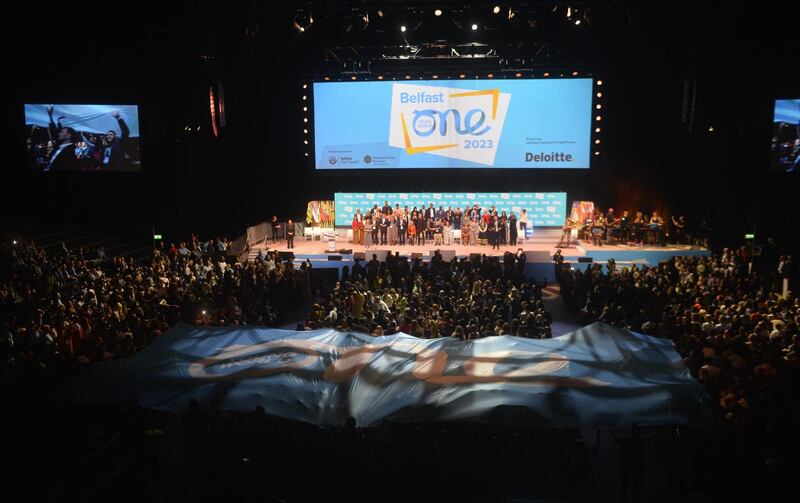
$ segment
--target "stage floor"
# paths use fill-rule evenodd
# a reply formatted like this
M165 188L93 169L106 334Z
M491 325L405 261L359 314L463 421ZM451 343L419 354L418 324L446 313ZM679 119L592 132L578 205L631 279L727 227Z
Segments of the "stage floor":
M294 253L297 260L328 260L328 255L342 255L342 260L349 261L353 259L353 254L363 254L369 261L374 253L381 259L387 251L409 257L413 254L421 254L424 261L429 259L437 249L444 251L452 251L458 259L476 253L488 256L501 256L506 252L514 253L521 248L526 254L528 263L552 263L552 257L559 248L551 241L538 242L530 240L517 246L502 246L497 250L489 246L471 245L436 245L370 246L357 245L337 240L331 252L327 241L313 240L297 238L293 249L287 249L285 240L274 243L270 242L266 243L266 249ZM670 246L648 247L620 245L594 246L584 241L578 244L561 250L566 262L585 262L590 258L592 262L606 262L612 257L619 265L634 264L655 265L674 256L701 256L710 254L707 249L695 247L674 245ZM253 252L264 249L264 245L253 247ZM348 253L340 253L340 250L352 250L352 254Z

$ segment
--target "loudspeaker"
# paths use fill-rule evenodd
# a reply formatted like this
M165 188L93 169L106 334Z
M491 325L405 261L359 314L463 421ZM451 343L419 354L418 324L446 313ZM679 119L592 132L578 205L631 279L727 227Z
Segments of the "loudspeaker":
M470 261L479 260L481 259L481 254L479 253L470 253L469 256Z
M578 262L581 263L592 263L594 258L586 256L588 257L578 257Z
M411 255L411 259L414 260L420 259L421 260L423 255L419 252L412 252Z
M363 261L366 259L366 256L364 252L355 252L353 256L354 261L355 260L357 259Z
M354 254L353 253L352 249L341 249L337 252L344 255L350 254Z
M340 255L328 255L327 258L327 260L332 261L340 261L342 260L342 256Z
M444 250L440 249L439 251L442 257L445 262L450 262L455 259L455 250ZM436 250L431 250L430 252L430 256L433 257L435 253Z
M280 262L283 262L287 260L294 260L295 257L294 252L288 251L289 252L278 251L278 258Z

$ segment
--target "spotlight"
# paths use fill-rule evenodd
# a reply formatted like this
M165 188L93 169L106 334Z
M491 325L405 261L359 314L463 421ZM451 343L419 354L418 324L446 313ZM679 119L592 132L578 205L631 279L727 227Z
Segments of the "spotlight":
M522 73L518 72L515 75L517 78L522 77Z
M13 240L12 244L15 245L17 244L17 241L15 240Z
M572 74L572 76L577 76L578 74L578 72L577 71L573 71Z
M325 76L324 79L325 81L329 81L330 79L330 77L329 76Z
M596 106L596 110L597 108L598 110L602 108L602 105L601 104L597 104Z
M602 93L601 92L597 92L599 93L596 93L596 97L600 98L602 97Z
M383 18L384 16L384 14L382 10L378 10L377 13L379 17Z
M307 100L307 96L305 95L303 95L302 98L302 100L305 100L303 101Z
M596 144L600 144L600 139L596 139L594 143Z
M411 76L409 75L405 75L405 79L407 79L407 80L411 78Z
M709 132L714 132L715 130L713 126L709 126L708 131Z
M601 131L601 129L602 128L599 127L595 128L595 132L598 133L602 132Z
M351 80L357 80L357 76L353 75L352 77L351 75Z
M494 76L494 74L492 73L490 73L488 74L487 75L488 78L493 78Z
M598 86L602 86L603 85L603 81L602 80L598 80L597 83Z
M305 112L308 110L307 107L304 106L303 109L304 113Z
M460 73L459 78L463 78L461 79L465 78L465 74L461 74Z
M492 12L495 14L499 14L501 9L499 5L495 5L493 8Z
M472 24L471 27L472 30L475 31L478 29L478 25L476 24Z
M509 6L507 17L509 21L516 15L516 12L510 7Z
M434 11L434 15L437 16L437 17L442 15L442 10L440 9L435 9Z
M307 15L301 12L298 12L295 17L293 21L292 26L298 33L302 33L308 29L312 25L314 21L312 16L309 12Z
M307 152L305 153L304 154L305 157L309 157L309 153Z
M544 72L543 76L545 77L549 77L550 75L550 73L548 72Z
M577 26L581 24L581 20L579 19L577 19L574 24Z
M307 84L303 84L302 88L305 89L307 88Z
M207 310L202 310L202 315L206 316L205 315L207 314L206 311Z
M599 151L595 151L594 154L595 156L599 156Z
M303 129L304 134L308 134L308 129Z
M404 33L407 29L405 25L401 25L400 30L400 31Z
M601 121L602 117L598 115L598 116L595 117L596 122L597 121Z
M379 75L378 78L378 80L383 80L384 78L384 76L383 75Z
M308 140L304 140L304 144L307 145L308 145Z
M304 118L303 121L305 123L309 122L308 121L308 118Z

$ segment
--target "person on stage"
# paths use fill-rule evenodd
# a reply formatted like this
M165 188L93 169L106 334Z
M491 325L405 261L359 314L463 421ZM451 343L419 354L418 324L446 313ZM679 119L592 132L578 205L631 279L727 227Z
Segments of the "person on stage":
M604 215L600 212L598 212L598 215L595 219L591 230L593 242L594 246L602 246L604 241L603 237L604 237L606 229L606 220Z
M368 218L365 228L369 230L369 244L374 246L379 244L378 237L379 230L378 229L377 220L374 218Z
M384 205L381 210L381 212L384 216L388 216L392 211L391 207L388 202L389 201L384 201Z
M619 228L620 238L624 243L628 243L630 240L630 225L631 225L629 213L627 210L625 210L619 220Z
M353 240L355 244L362 245L364 244L364 218L362 214L360 209L357 209L353 219L352 225L353 231Z
M509 215L508 221L509 237L509 244L516 247L518 237L517 224L517 219L513 211Z
M644 237L644 229L646 222L642 212L638 210L635 217L632 228L633 239L635 243L641 246L643 245Z
M452 212L447 211L445 218L442 221L442 231L444 243L446 245L452 245L452 227L451 220L447 216L447 214Z
M662 244L662 232L664 223L663 218L659 215L657 211L654 211L649 221L649 226L651 235L651 239L653 243L658 245Z
M685 216L680 216L676 219L674 215L671 218L673 230L673 242L681 245L685 244Z
M527 210L523 208L521 212L519 220L520 224L520 229L522 230L524 239L525 238L527 238L527 234L528 218Z
M488 242L488 226L485 218L482 218L478 226L478 245L486 245ZM488 213L483 216L485 217L488 216Z
M429 203L429 207L425 209L423 213L424 213L423 216L426 220L427 221L436 217L436 211L434 207L433 203Z
M278 221L278 217L274 215L273 215L271 223L272 231L272 239L273 243L277 243L278 239L278 232L280 225Z
M499 219L500 226L500 230L498 236L499 244L504 245L508 244L508 236L507 232L508 218L505 210L503 210Z
M405 245L406 234L408 230L407 227L407 220L402 214L396 217L397 236L399 245Z
M480 227L479 218L475 215L471 220L469 225L470 239L470 245L476 245L480 244Z
M383 214L380 218L379 222L380 238L380 245L387 245L387 237L389 222L387 215Z
M417 244L425 245L426 240L427 222L423 215L419 215L417 219L416 224Z
M562 227L562 233L561 237L557 246L558 248L565 247L570 248L570 241L573 224L572 220L568 217ZM564 243L566 239L566 245Z
M293 222L290 218L287 222L286 234L287 240L287 249L294 249L294 244L293 242L295 234L295 230Z
M493 249L499 249L501 240L500 236L503 230L503 227L499 217L495 215L493 218L488 231L489 241Z
M407 233L408 237L408 241L410 245L414 245L414 241L416 236L416 226L413 219L408 222L408 228Z

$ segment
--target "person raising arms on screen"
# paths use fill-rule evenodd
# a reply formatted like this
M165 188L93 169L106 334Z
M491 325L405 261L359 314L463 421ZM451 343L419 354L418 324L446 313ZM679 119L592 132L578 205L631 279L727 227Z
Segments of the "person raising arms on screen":
M101 162L101 169L110 171L119 170L124 170L126 166L127 156L126 151L129 134L129 129L123 118L120 115L119 111L115 111L111 114L117 121L122 135L118 137L116 131L110 129L106 134L104 140L104 147L102 151Z
M47 109L49 117L49 129L51 137L56 139L56 145L51 152L49 161L43 169L43 171L67 171L80 169L79 160L76 154L76 149L75 142L77 139L77 133L70 127L62 127L60 117L58 125L53 121L54 106Z

